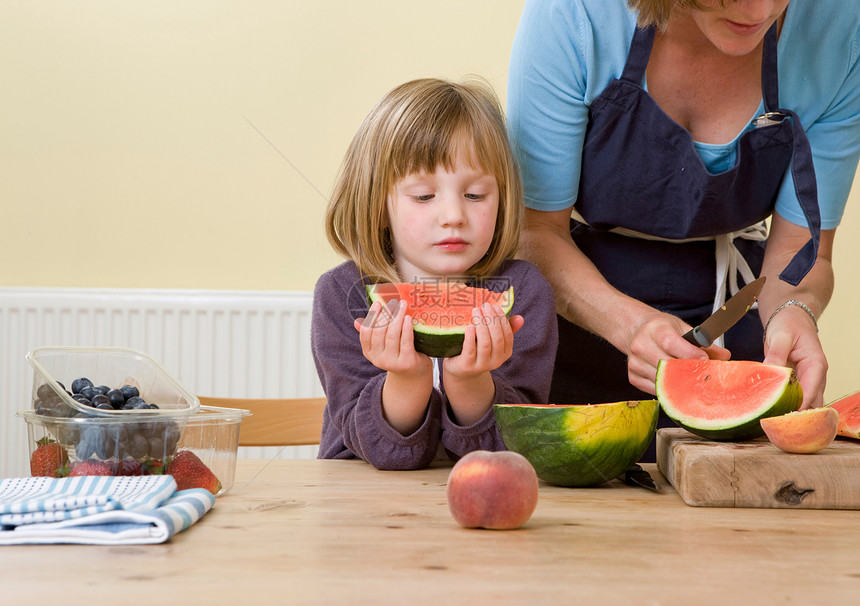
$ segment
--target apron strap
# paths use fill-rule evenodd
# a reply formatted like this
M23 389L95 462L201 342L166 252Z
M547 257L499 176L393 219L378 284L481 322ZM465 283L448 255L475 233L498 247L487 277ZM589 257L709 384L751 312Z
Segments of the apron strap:
M624 69L621 76L621 80L627 81L640 87L645 75L655 36L656 30L656 26L650 26L646 28L636 28L630 47Z
M763 101L765 112L775 111L779 107L778 80L777 35L777 24L775 21L764 37L763 55L762 56L763 67L761 71L761 82Z
M817 193L817 184L810 144L797 114L791 110L782 109L778 110L790 118L793 132L793 153L791 163L791 171L796 195L807 222L811 238L795 255L779 276L780 279L796 287L815 264L818 252L821 224L820 212Z

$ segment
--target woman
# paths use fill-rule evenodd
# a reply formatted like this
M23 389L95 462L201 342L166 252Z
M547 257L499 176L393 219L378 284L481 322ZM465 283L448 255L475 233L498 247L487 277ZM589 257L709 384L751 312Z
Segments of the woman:
M652 397L657 362L664 358L754 359L795 367L804 391L803 408L822 406L827 364L817 333L816 321L833 292L832 246L860 154L860 68L858 61L860 4L836 0L584 0L528 0L513 47L508 86L509 127L524 175L527 212L520 254L540 267L554 287L561 333L550 401L577 403ZM758 274L769 277L757 307L725 335L725 345L699 349L680 336ZM763 221L771 217L769 235Z

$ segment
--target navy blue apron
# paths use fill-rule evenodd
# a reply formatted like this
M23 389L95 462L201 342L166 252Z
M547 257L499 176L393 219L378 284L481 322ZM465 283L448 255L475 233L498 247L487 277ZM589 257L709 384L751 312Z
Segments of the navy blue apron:
M636 29L621 79L614 79L591 105L583 152L580 185L576 209L587 224L571 220L571 235L578 246L613 286L628 295L695 325L710 315L715 297L715 241L709 237L735 232L760 222L772 213L779 188L789 168L812 236L779 277L796 286L815 262L821 227L814 170L809 142L795 112L778 107L777 36L775 23L765 36L762 64L762 86L765 114L753 122L758 126L740 136L734 166L723 172L710 174L697 153L690 133L665 114L641 86L654 40L655 28ZM559 345L549 401L580 404L654 398L628 383L626 356L607 342L559 317ZM728 331L724 340L734 359L762 360L762 324L755 310ZM737 238L734 242L756 276L760 274L765 243ZM632 237L608 231L618 227L668 239L702 239L681 243ZM654 461L654 444L642 460ZM664 416L659 426L674 426Z

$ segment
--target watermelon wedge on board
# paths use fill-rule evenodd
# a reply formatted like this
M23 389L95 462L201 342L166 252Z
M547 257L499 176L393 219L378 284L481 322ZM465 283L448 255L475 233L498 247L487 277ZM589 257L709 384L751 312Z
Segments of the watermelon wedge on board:
M452 357L461 354L466 328L473 322L472 310L486 303L500 306L506 315L510 313L514 299L513 287L497 292L486 288L472 287L456 282L434 282L420 283L379 283L366 286L369 302L379 301L384 304L393 301L407 301L407 314L412 316L415 350L432 357Z
M797 410L802 402L802 389L793 369L752 361L735 361L673 359L659 361L656 376L656 392L658 401L666 414L678 425L699 436L718 441L739 441L752 439L765 435L760 423L762 418L782 415Z
M829 404L830 407L836 410L839 414L839 423L837 435L858 439L860 439L860 391L843 397Z

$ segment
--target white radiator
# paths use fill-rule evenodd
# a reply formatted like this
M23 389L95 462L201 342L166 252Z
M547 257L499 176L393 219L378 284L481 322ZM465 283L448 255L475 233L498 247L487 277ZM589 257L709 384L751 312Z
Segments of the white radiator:
M14 413L30 405L33 372L24 356L38 346L113 346L137 349L155 358L193 394L224 397L311 397L323 395L310 352L311 292L258 292L178 290L0 288L0 477L29 475L26 423ZM315 458L318 446L279 448L240 448L239 457Z

